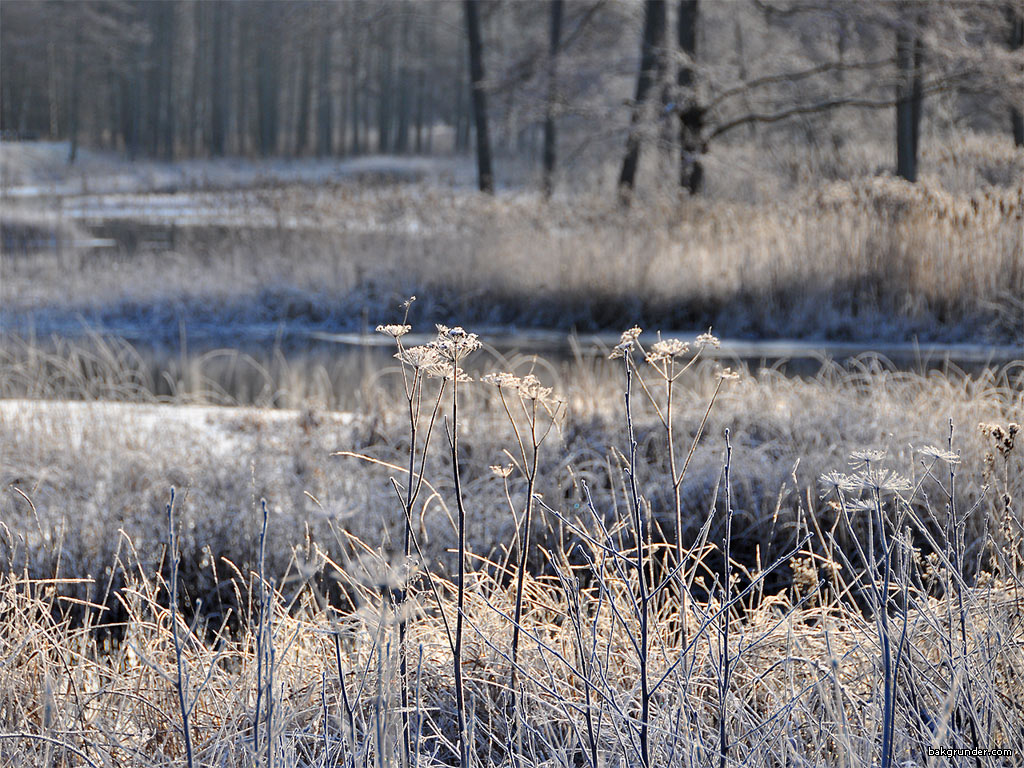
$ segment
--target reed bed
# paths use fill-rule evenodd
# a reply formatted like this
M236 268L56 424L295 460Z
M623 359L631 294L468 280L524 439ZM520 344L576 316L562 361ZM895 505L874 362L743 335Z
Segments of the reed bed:
M182 323L207 331L235 323L299 325L331 330L359 330L410 293L425 297L412 311L411 321L615 331L630 320L654 327L698 329L710 326L728 336L1022 342L1024 279L1024 190L1019 183L953 191L930 179L914 185L881 175L804 185L786 196L750 202L654 197L627 211L581 194L548 203L531 194L509 193L494 199L459 190L413 185L356 188L292 187L241 194L251 207L270 210L265 221L237 222L227 210L222 223L186 227L134 218L117 225L143 245L67 256L10 253L0 291L6 326L25 334L34 328L42 335L83 327L124 329L167 341L177 339ZM68 291L68 268L73 270L74 291Z

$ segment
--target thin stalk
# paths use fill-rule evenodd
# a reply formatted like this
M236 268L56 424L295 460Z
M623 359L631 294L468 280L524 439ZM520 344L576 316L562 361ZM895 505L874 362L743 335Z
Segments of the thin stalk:
M872 489L876 522L879 532L883 562L883 575L878 591L878 617L884 679L883 697L883 723L881 768L891 768L893 753L893 735L895 696L888 619L888 598L891 573L891 557L883 520L881 498L879 488Z
M527 492L526 505L521 534L519 538L519 557L516 586L511 654L510 686L512 698L512 713L513 743L515 747L513 759L518 766L520 751L518 720L521 716L521 705L517 682L518 655L523 603L524 582L530 547L535 486L539 460L539 446L536 433L537 401L531 400L530 425L532 450L531 461L527 474Z
M266 594L264 573L265 563L266 536L268 520L268 512L265 499L261 499L262 515L262 525L260 539L260 549L258 571L258 577L260 589L260 616L258 629L256 635L256 655L257 669L256 692L256 703L253 724L253 748L258 754L259 748L259 730L261 707L263 691L263 674L264 638L266 615Z
M456 369L453 376L452 399L452 428L449 436L458 516L457 608L454 648L454 672L456 692L456 703L459 733L460 768L470 768L470 752L467 736L462 664L462 652L465 594L466 537L465 532L466 515L460 476L458 444L458 373Z
M178 555L173 512L174 492L172 487L167 510L169 537L169 550L171 570L170 577L170 617L177 672L175 685L182 721L182 727L188 768L193 768L193 752L190 733L189 708L186 704L185 688L187 684L187 671L183 657L183 651L178 629L177 606L178 580Z
M355 768L356 760L355 737L356 733L355 728L354 710L349 700L341 654L340 635L336 628L333 633L336 667L342 699L342 703L346 716L349 728L349 734L347 738L343 733L343 746L346 741L351 741L349 752L349 768Z
M644 569L646 558L645 538L640 498L636 478L636 464L637 444L633 428L631 395L632 373L630 358L628 353L625 357L626 384L624 397L629 449L629 466L628 470L631 512L636 551L636 565L638 584L636 607L640 624L640 633L638 655L641 689L641 709L639 735L640 757L643 768L650 768L649 726L650 710L650 695L648 674L649 620L649 600L647 580Z
M961 647L961 657L964 667L963 683L968 705L968 719L971 741L975 757L976 768L981 768L981 761L979 755L979 742L976 724L976 712L970 680L970 672L967 668L968 646L966 628L966 612L963 598L962 579L954 579L958 606ZM959 575L963 577L963 527L967 520L957 520L957 513L955 495L956 463L948 461L949 473L949 488L948 492L949 516L953 521L953 533L954 559ZM947 449L952 455L953 449L953 423L950 419Z
M719 706L719 768L726 768L728 753L727 730L727 699L730 687L731 668L730 663L730 647L729 638L731 609L730 605L731 589L731 537L733 513L731 494L731 458L732 450L729 430L725 429L726 449L725 474L726 506L726 522L723 545L724 560L723 567L723 581L720 588L722 595L721 668Z

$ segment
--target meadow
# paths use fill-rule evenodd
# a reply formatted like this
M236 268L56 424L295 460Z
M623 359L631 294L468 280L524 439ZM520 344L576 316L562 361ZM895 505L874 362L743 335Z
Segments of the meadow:
M84 151L77 175L6 147L0 328L0 766L533 766L1020 765L1024 753L1022 560L1024 353L963 370L951 364L897 366L876 353L816 364L816 373L719 357L716 338L963 342L1014 351L1024 343L1021 152L971 134L927 159L931 174L915 185L870 172L878 148L848 152L853 168L832 168L827 157L775 155L770 174L739 146L708 156L719 187L703 200L644 190L631 210L579 190L546 201L518 187L480 196L430 163L362 158L354 166L119 163ZM490 336L524 329L624 331L618 343L557 354L499 348ZM376 331L384 349L289 356L288 334Z
M448 764L463 757L485 766L514 760L531 765L703 764L710 761L874 765L884 758L945 765L928 748L1005 748L986 764L1016 765L1023 717L1010 688L1022 669L1020 585L1021 530L1013 506L1024 490L1017 433L1024 411L1019 365L978 375L896 372L876 358L800 380L767 370L733 374L699 358L699 346L625 335L626 358L550 367L524 356L498 375L454 383L440 354L472 339L454 330L404 354L405 367L365 382L353 413L143 403L123 387L72 401L2 401L4 610L2 754L10 764L255 765Z

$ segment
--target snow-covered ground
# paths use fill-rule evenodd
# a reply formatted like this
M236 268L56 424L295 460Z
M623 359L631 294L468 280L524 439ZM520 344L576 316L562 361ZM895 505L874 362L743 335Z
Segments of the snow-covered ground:
M232 158L179 160L171 162L143 159L131 161L116 152L80 149L75 164L68 164L68 146L66 142L0 142L0 192L11 199L28 199L42 197L65 197L96 194L139 193L248 189L286 184L326 184L346 182L379 183L423 182L457 186L471 185L474 177L472 164L467 158L431 157L360 156L355 158L253 159Z
M199 405L125 403L106 401L56 401L17 399L0 399L0 431L10 430L24 433L47 434L58 440L70 452L95 449L95 435L106 432L114 443L167 440L170 434L188 434L193 445L201 445L214 458L225 458L251 447L251 429L258 427L271 436L284 431L282 426L301 422L305 412L291 409L268 409L249 407L222 407ZM329 420L336 426L350 426L354 417L348 413L330 413Z

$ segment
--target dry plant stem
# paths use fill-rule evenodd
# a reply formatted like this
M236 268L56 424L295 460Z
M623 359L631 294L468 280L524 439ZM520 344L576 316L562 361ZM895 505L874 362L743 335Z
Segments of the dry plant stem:
M402 730L404 766L408 767L411 763L411 745L409 703L407 646L406 642L407 630L406 606L409 592L409 564L411 556L411 511L413 502L414 474L417 437L417 400L421 379L418 372L414 375L412 391L407 390L407 401L409 421L409 437L410 441L406 490L404 502L406 515L403 549L403 562L402 581L397 603L397 610L399 614L399 669L402 710ZM398 343L401 352L401 342L399 338Z
M681 470L677 473L673 436L672 411L672 389L673 385L678 373L667 381L666 429L668 438L668 450L670 465L676 528L675 540L676 554L676 565L679 569L679 618L680 644L683 649L687 647L686 623L687 619L689 591L686 581L683 577L683 566L693 548L688 552L684 552L682 533L682 510L681 487L716 400L724 383L725 378L719 378L706 410L695 434ZM697 359L695 357L683 370L689 367Z
M175 685L182 722L182 729L185 746L187 768L193 767L193 755L189 719L189 707L186 701L186 690L188 679L188 675L183 656L183 651L178 627L177 606L178 580L178 558L173 509L175 495L172 487L167 511L169 538L170 578L169 594L170 618L177 670Z
M645 532L643 526L643 516L639 491L636 479L636 465L637 443L635 437L632 416L632 366L628 353L624 359L626 380L624 398L629 454L628 476L629 482L629 499L636 552L636 565L638 588L636 604L640 626L638 657L641 690L639 736L640 758L643 768L650 768L649 728L650 706L650 695L648 674L649 618L649 602L648 587L644 567L646 561Z
M465 597L465 580L466 538L465 534L466 512L463 498L459 466L458 437L458 375L456 370L452 384L452 427L449 434L455 497L457 502L458 522L457 610L454 643L454 671L460 759L460 768L470 768L470 750L467 737L465 702L465 694L463 685L462 650Z
M273 643L273 603L276 586L272 580L267 595L266 602L262 609L266 615L265 627L266 679L266 727L267 735L266 764L267 768L275 768L274 749L275 740L274 725L274 683L275 651Z
M349 700L341 652L340 634L336 628L333 633L333 640L335 655L335 660L342 700L342 704L345 712L348 728L348 735L343 734L343 746L349 740L349 768L355 768L356 762L355 733L356 735L354 710Z
M892 764L893 748L894 697L895 693L890 636L888 621L888 601L891 570L890 550L888 544L883 517L880 490L874 487L872 495L875 519L882 550L883 564L883 572L881 582L877 587L876 598L876 608L884 678L883 685L883 720L881 768L889 768Z
M959 629L961 644L961 659L963 666L962 683L967 701L967 716L972 747L975 751L975 767L980 768L981 762L977 752L979 745L976 723L976 712L973 697L970 671L968 667L968 647L966 627L966 615L961 580L954 580L959 618ZM947 462L949 473L949 487L946 493L948 517L952 522L953 563L955 563L958 573L963 574L963 529L966 519L962 521L958 520L955 494L956 462ZM950 419L947 444L948 453L953 454L953 441L954 425ZM956 712L958 723L963 719L962 708L957 705Z
M268 511L265 499L261 499L262 521L260 540L259 569L257 576L260 588L260 595L259 608L260 612L259 623L255 639L256 643L256 658L257 668L255 712L253 722L253 750L258 754L259 750L259 727L264 684L264 672L263 667L265 651L264 644L266 625L266 608L267 600L265 574L266 536L268 520Z
M74 746L65 742L43 735L24 732L18 732L16 733L0 733L0 740L20 740L37 741L46 744L51 747L54 746L71 753L82 760L90 768L100 768L100 765L89 758L85 753ZM107 764L105 760L103 764Z
M321 672L321 700L322 722L322 729L321 738L324 757L324 766L328 766L331 753L328 736L329 724L326 691L326 685L327 673L325 667Z
M728 752L726 709L730 683L730 647L729 638L731 607L731 541L733 513L731 491L731 459L732 449L729 430L725 429L726 446L725 475L726 507L726 522L723 540L723 580L720 587L722 604L721 621L721 633L719 707L719 768L726 768Z
M567 614L572 624L573 633L572 638L577 659L578 673L583 682L584 700L584 714L587 738L588 758L590 762L590 768L598 768L597 733L595 729L591 688L593 684L590 673L583 635L583 614L580 598L580 586L578 578L571 580L555 567L566 598Z
M402 583L398 597L396 609L399 614L399 668L402 708L402 733L404 765L408 768L412 759L408 674L407 623L406 609L409 596L409 570L412 551L412 512L423 481L425 459L432 431L444 392L443 382L429 420L421 451L420 471L416 474L416 459L423 391L423 373L418 369L414 370L411 383L404 363L402 367L409 424L409 448L406 486L401 500L405 519ZM404 350L401 339L397 338L399 354Z
M510 685L512 710L510 720L512 731L513 761L517 766L522 752L519 723L521 716L521 695L518 689L517 671L525 575L529 555L534 501L534 492L539 460L539 443L537 433L537 399L531 399L528 419L530 430L531 456L527 471L527 484L526 503L521 532L519 536L519 555L517 572L511 647L511 658ZM509 410L502 392L501 397L506 412L516 434L523 460L523 466L527 467L524 443Z

